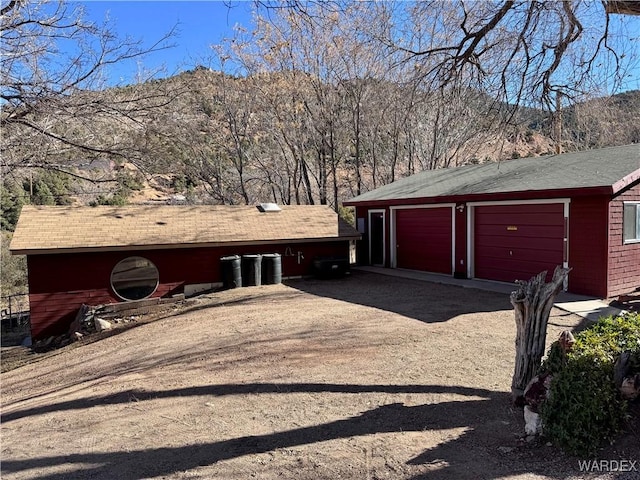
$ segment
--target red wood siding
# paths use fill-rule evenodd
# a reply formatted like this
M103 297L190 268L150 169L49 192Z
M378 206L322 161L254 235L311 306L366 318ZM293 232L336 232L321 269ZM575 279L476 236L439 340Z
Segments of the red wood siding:
M153 297L159 297L183 292L184 284L213 283L222 281L220 257L231 255L278 253L282 256L282 277L307 275L312 273L313 260L317 257L334 256L349 257L349 241L294 244L213 248L206 248L117 252L33 255L27 257L30 294L31 333L34 340L66 332L77 311L82 304L95 305L121 301L110 289L111 270L121 260L129 256L138 255L150 259L159 269L160 283ZM299 264L297 252L301 252Z
M623 241L623 201L640 201L640 182L636 184L613 199L609 204L609 233L607 298L631 292L640 287L640 243L633 243L625 245Z
M607 283L607 253L608 237L607 233L608 197L604 196L596 197L577 197L572 199L570 204L569 227L569 249L568 264L572 269L569 274L568 289L572 293L602 297L606 297Z
M485 279L509 282L517 280L526 280L547 269L549 279L556 265L563 265L564 211L564 204L524 204L522 205L478 206L474 208L474 261L475 277Z
M436 208L400 209L396 211L396 243L397 267L439 273L452 274L452 211L451 207Z

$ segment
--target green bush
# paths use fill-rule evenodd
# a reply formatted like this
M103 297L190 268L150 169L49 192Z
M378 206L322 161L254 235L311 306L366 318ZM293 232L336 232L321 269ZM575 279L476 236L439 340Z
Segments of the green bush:
M590 455L605 441L611 441L623 426L627 413L627 404L621 397L614 383L614 364L621 352L628 351L632 353L632 369L638 368L640 353L640 314L630 313L620 317L607 317L577 335L572 351L567 355L563 362L552 361L547 363L551 370L556 370L551 384L549 397L542 406L541 412L545 435L556 445L570 453L583 456Z
M144 185L144 180L141 174L137 172L130 172L124 169L119 171L116 175L116 180L118 184L118 190L122 191L127 195L132 191L139 191L143 189Z
M136 172L131 173L130 171L122 170L116 174L116 186L114 190L111 194L100 194L93 200L89 202L89 205L93 207L101 205L114 206L123 206L127 204L129 198L133 191L141 191L144 187L143 179L142 175Z
M89 202L89 206L95 207L101 205L110 206L123 206L127 204L127 198L118 193L117 193L110 196L106 196L101 194L96 199Z
M13 231L17 223L21 209L24 204L45 205L68 205L72 203L71 195L72 177L62 172L46 170L21 179L5 178L0 186L0 190L1 230L6 231Z
M28 293L27 280L27 267L26 256L22 255L11 255L9 249L12 233L8 232L2 232L1 240L0 265L0 283L2 296L7 296L17 294Z
M52 170L44 170L37 175L32 177L23 179L23 189L29 196L29 203L36 205L69 205L73 202L70 197L71 191L72 178L67 174Z
M338 209L338 213L341 218L349 223L350 225L355 227L355 212L353 207L347 207L340 205L339 205Z
M0 227L2 231L12 231L14 230L18 220L22 206L27 201L25 193L16 183L5 179L0 187Z

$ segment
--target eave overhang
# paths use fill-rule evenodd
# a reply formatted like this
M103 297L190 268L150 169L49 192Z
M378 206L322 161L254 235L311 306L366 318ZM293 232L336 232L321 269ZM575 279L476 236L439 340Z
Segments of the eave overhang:
M622 191L633 185L635 183L640 181L640 169L638 169L623 178L617 182L612 186L612 195L616 195Z
M487 193L456 195L449 195L433 197L421 197L357 201L347 201L343 202L344 206L365 207L384 207L392 205L408 205L450 203L463 203L485 201L504 201L563 198L568 198L588 196L612 196L614 191L613 186L599 186L597 187L586 187L570 189L533 190L527 191L509 192Z
M361 239L361 235L344 235L333 237L305 238L280 239L255 241L219 242L193 243L157 244L138 244L105 246L34 249L20 249L10 250L12 255L36 255L84 253L133 251L150 250L170 250L203 248L236 247L268 245L297 244L325 242L335 242Z

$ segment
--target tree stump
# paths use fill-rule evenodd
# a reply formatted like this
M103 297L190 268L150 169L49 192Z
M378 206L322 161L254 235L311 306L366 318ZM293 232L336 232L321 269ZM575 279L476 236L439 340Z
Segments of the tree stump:
M516 349L515 368L511 386L513 398L516 403L521 400L528 382L536 375L545 351L546 333L549 316L556 296L564 285L567 276L571 269L558 266L554 271L551 283L545 283L546 270L533 277L528 281L515 281L519 286L518 290L511 293L510 300L514 308L517 329L515 343Z

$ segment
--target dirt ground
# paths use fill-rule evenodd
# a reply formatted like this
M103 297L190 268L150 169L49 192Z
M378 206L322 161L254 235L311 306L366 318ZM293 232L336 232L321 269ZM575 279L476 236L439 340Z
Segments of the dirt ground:
M2 374L1 449L2 480L133 479L395 479L517 479L640 478L640 473L587 475L580 473L578 459L563 455L544 443L523 442L522 411L511 404L510 387L514 354L515 322L507 295L358 272L349 277L336 280L294 280L285 284L237 289L201 296L177 315L136 326L91 343L63 349ZM640 432L634 430L597 455L599 459L640 460ZM549 321L548 343L556 339L561 329L581 328L580 318L555 309Z

